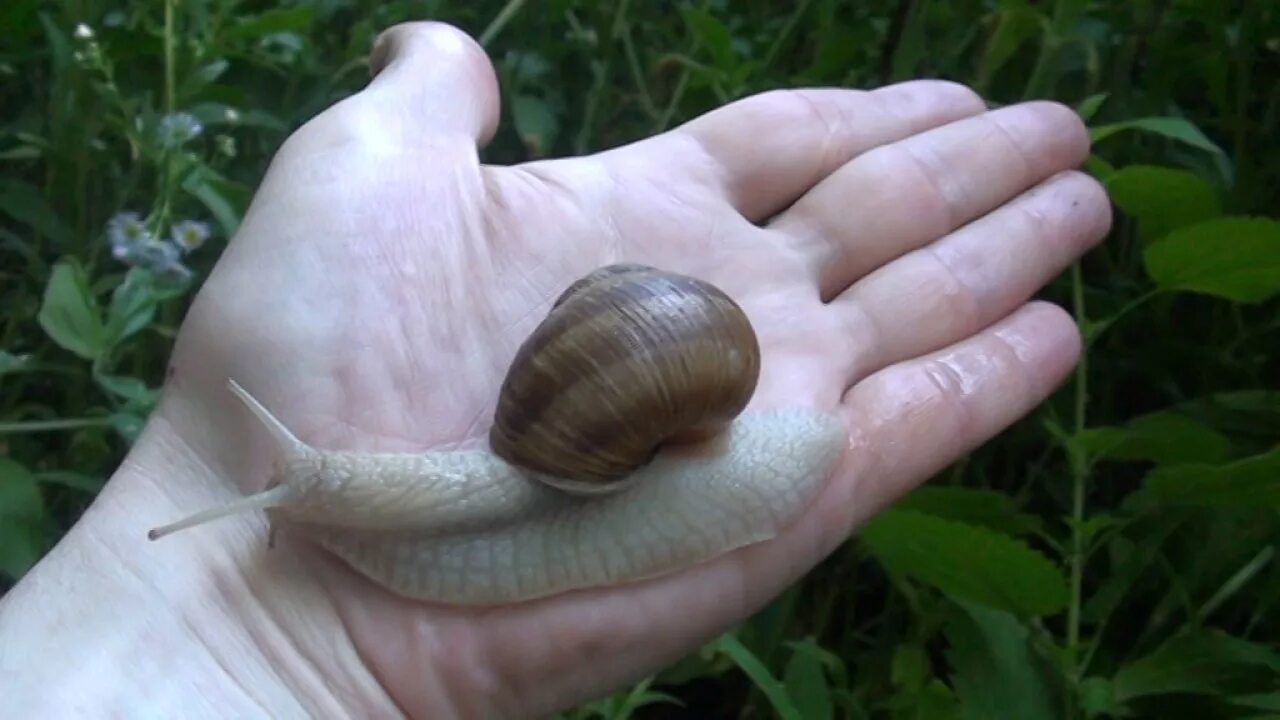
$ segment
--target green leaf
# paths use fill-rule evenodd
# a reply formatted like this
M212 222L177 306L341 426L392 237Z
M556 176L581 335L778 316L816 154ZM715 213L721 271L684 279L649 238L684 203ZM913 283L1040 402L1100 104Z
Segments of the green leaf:
M295 7L270 10L260 14L241 19L222 34L220 40L247 40L290 30L301 31L307 30L311 24L313 16L313 7L306 5L300 5Z
M131 269L113 293L107 316L106 335L108 345L115 345L146 328L153 320L158 303L152 272L136 267Z
M42 484L58 485L82 491L94 495L101 491L106 479L105 477L96 477L71 471L59 470L52 470L33 474L35 479Z
M159 391L149 388L143 380L133 377L113 375L102 373L95 373L94 379L105 391L128 403L140 408L151 408L158 397Z
M1226 508L1280 508L1280 446L1268 452L1220 465L1198 463L1157 468L1147 476L1144 488L1145 494L1166 504Z
M0 179L0 212L44 235L60 246L70 245L73 240L73 233L54 209L50 206L41 192L30 184L15 179Z
M101 312L96 299L92 293L87 275L79 264L72 261L62 261L54 265L37 319L48 336L60 346L86 359L96 359L107 347L107 334L101 319Z
M909 494L898 503L897 508L903 510L911 510L954 521L986 527L992 530L1012 535L1017 535L1035 532L1041 525L1040 519L1036 516L1020 512L1011 497L995 491L957 487L922 486Z
M10 373L19 372L28 367L31 362L31 355L16 355L7 351L0 350L0 377Z
M1220 156L1225 156L1224 151L1193 124L1184 118L1174 117L1148 117L1098 126L1090 129L1091 140L1095 144L1122 131L1136 130L1160 135Z
M204 163L197 163L182 181L182 186L185 191L204 205L217 221L226 237L234 235L242 219L242 215L251 198L251 191L244 186L228 179Z
M706 48L710 53L716 68L723 71L730 71L737 63L732 46L732 38L727 28L709 12L686 4L682 9L682 15L691 32Z
M1167 411L1149 414L1133 419L1126 426L1089 428L1077 435L1074 441L1092 455L1119 460L1149 461L1161 464L1175 464L1200 462L1215 463L1225 461L1231 453L1232 443L1229 438L1213 429L1180 413Z
M1035 36L1047 25L1043 14L1028 6L1020 5L999 11L999 20L978 71L979 84L984 87L1008 62L1022 45Z
M42 553L42 538L41 529L44 512L43 500L37 481L26 468L14 461L0 457L0 572L17 579L33 566Z
M912 644L901 644L895 650L892 661L891 670L891 679L894 686L906 692L914 692L923 687L930 678L929 665L929 659L922 647Z
M515 128L530 155L537 157L545 156L552 149L558 130L558 122L550 107L541 99L530 95L519 94L512 96L512 110Z
M226 72L230 65L229 61L223 58L218 58L197 68L186 78L180 91L182 97L190 97L195 95L208 85L214 82Z
M810 652L798 651L793 653L784 672L783 681L789 695L793 698L800 716L806 720L829 720L833 715L833 710L830 689L820 656Z
M950 646L945 656L952 670L952 683L962 708L960 716L966 720L1005 720L1012 717L1021 720L1056 720L1055 704L1044 673L1043 660L1033 653L1028 629L1011 614L974 604L961 603L964 613L957 612L943 629Z
M1236 638L1215 629L1200 629L1187 632L1171 639L1148 655L1121 667L1114 677L1115 698L1122 703L1141 697L1178 693L1221 695L1234 695L1272 687L1280 677L1280 655L1268 647Z
M752 681L769 701L777 715L784 720L801 720L801 716L785 686L772 675L764 664L731 634L722 635L716 642L717 651L731 659Z
M1067 585L1060 569L1042 555L1016 539L982 528L930 516L915 511L893 509L882 513L864 527L860 537L871 551L889 570L928 583L957 598L969 599L1024 617L1052 614L1063 609L1068 601Z
M920 694L912 698L915 712L911 717L915 720L963 720L962 710L952 690L941 680L934 679L929 682Z
M1130 165L1116 171L1106 178L1105 185L1114 203L1137 222L1139 236L1145 242L1154 241L1177 229L1216 217L1222 212L1218 195L1212 186L1194 173L1186 170L1144 165Z
M1239 706L1262 710L1280 711L1280 692L1270 692L1272 693L1242 695L1231 699L1232 703Z
M1076 109L1079 116L1086 122L1090 120L1095 116L1097 112L1109 97L1109 93L1099 93L1088 97L1079 103Z
M1261 302L1280 292L1280 221L1267 218L1239 217L1224 217L1177 230L1145 250L1145 260L1148 274L1163 288L1208 294L1240 302Z
M1080 684L1079 692L1080 704L1089 717L1124 717L1130 714L1127 707L1116 701L1114 684L1107 678L1091 677L1083 680Z
M127 442L131 444L136 441L145 426L146 418L131 412L118 412L110 414L109 419L113 428Z
M231 125L237 127L259 127L283 132L289 129L287 125L277 117L264 110L258 109L241 110L227 104L218 102L201 102L190 107L188 111L205 126L212 127Z

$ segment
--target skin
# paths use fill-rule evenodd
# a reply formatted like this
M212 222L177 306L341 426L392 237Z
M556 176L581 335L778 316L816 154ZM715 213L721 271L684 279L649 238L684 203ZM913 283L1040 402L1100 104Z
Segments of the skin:
M911 82L870 91L813 89L779 91L739 100L662 135L592 156L503 167L481 165L478 153L497 125L500 97L490 62L471 39L447 25L413 23L389 29L373 51L374 80L297 131L280 149L242 226L200 292L180 333L160 406L139 442L82 520L0 604L0 693L19 716L108 715L538 717L625 685L673 661L755 611L849 538L870 516L1035 408L1069 373L1081 349L1076 327L1065 311L1029 298L1107 234L1111 208L1099 184L1075 171L1089 150L1085 128L1068 108L1040 101L989 111L969 89L942 82ZM595 266L623 259L668 267L716 282L744 306L759 334L765 358L755 408L800 403L836 412L847 421L848 448L821 496L799 522L775 539L658 580L482 610L414 603L385 593L283 527L268 551L266 518L247 513L151 543L147 529L262 488L273 460L270 442L225 389L233 376L316 447L414 452L483 438L507 361L562 288Z

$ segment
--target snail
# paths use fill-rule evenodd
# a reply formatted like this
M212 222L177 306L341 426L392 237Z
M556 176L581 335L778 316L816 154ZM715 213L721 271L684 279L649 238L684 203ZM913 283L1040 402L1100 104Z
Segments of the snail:
M844 427L833 414L812 408L748 409L762 367L757 337L743 310L723 291L700 279L643 265L622 263L601 267L569 285L517 351L500 388L486 448L436 450L418 453L372 453L318 449L307 444L232 378L227 385L270 436L277 457L267 489L149 531L152 540L238 512L266 509L275 521L287 521L366 578L405 598L459 605L493 605L529 600L579 589L628 583L661 576L770 538L794 521L816 496L845 447Z

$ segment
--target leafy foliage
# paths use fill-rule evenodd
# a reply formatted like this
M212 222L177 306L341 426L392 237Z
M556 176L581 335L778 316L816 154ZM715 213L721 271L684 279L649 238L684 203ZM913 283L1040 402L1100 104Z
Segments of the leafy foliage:
M785 85L873 86L911 77L944 77L971 84L995 105L1046 97L1075 107L1090 125L1094 153L1086 167L1109 189L1118 210L1112 237L1044 294L1072 308L1088 344L1075 379L1034 414L903 501L756 617L638 686L566 713L571 718L686 717L905 718L1260 718L1280 715L1275 652L1280 430L1277 292L1280 282L1280 9L1275 3L1205 0L1086 3L1079 0L803 0L793 4L684 0L673 6L613 0L549 0L544 3L339 0L10 0L0 5L0 164L0 301L9 310L0 320L0 575L16 581L66 531L119 462L154 403L172 338L188 300L237 226L273 151L294 127L363 84L372 37L387 24L425 16L456 23L481 38L496 61L506 118L485 160L507 162L608 148L662 130L736 97Z

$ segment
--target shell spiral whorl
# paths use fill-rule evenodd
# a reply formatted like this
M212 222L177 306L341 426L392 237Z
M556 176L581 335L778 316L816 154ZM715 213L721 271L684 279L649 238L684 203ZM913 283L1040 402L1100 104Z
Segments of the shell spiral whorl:
M703 438L721 430L744 410L754 393L760 372L760 347L754 331L743 310L721 290L697 278L635 264L617 264L598 269L571 285L557 300L549 314L519 348L501 388L490 437L491 450L509 463L568 482L563 487L586 492L606 491L652 458L663 443Z

